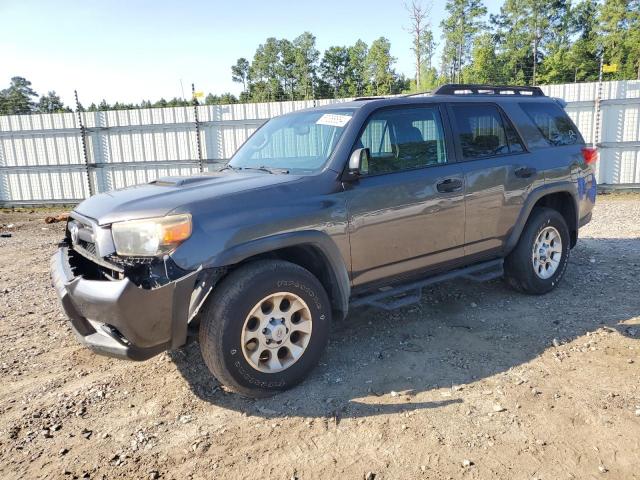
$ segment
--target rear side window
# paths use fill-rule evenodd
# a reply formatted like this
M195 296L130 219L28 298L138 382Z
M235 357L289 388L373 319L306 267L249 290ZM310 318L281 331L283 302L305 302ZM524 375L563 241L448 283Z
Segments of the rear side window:
M524 148L512 126L508 123L495 105L483 104L456 104L451 106L457 129L457 140L461 146L463 157L467 159L482 158L505 154L523 152Z
M579 133L562 108L558 105L554 103L546 103L526 102L519 105L536 127L546 142L546 146L555 146L572 145L577 143L581 143L581 138Z

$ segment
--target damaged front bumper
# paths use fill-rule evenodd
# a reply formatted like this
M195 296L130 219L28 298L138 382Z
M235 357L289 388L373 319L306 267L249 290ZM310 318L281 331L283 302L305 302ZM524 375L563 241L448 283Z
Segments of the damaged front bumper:
M188 324L203 300L203 295L194 304L194 293L198 290L197 286L199 270L189 273L182 277L157 288L149 289L141 288L127 278L116 280L93 280L75 276L69 262L70 247L62 246L51 258L51 274L53 283L73 330L81 342L96 353L113 357L135 360L145 360L166 350L178 348L186 343Z

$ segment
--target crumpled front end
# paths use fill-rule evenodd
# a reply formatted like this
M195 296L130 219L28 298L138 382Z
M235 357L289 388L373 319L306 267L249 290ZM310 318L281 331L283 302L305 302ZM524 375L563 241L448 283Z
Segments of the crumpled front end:
M189 321L194 318L216 280L223 272L202 269L186 272L180 269L168 258L139 259L119 258L110 250L109 239L105 234L105 227L99 227L89 219L72 213L65 239L51 260L51 277L61 303L75 333L82 343L98 354L135 360L145 360L166 350L180 347L186 343Z

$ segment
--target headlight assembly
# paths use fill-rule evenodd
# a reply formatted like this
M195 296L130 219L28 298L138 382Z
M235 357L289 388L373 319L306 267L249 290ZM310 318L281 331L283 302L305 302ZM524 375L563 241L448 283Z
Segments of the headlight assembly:
M155 256L170 252L192 235L192 222L190 213L141 220L118 222L111 225L113 239L117 254L123 256Z

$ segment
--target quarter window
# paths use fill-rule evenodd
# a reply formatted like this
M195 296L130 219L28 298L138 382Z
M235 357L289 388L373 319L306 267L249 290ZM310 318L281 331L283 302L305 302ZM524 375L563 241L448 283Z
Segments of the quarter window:
M481 158L505 154L523 152L524 148L512 126L506 121L496 106L483 104L459 104L451 106L457 128L458 140L461 146L463 157L467 159Z
M356 144L354 148L370 148L369 174L375 174L388 173L447 163L447 158L441 117L438 109L434 107L419 107L413 108L383 110L373 114Z
M560 106L554 103L542 103L529 102L519 104L522 109L535 125L546 142L546 145L540 146L555 146L572 145L581 141L581 138L574 126Z

